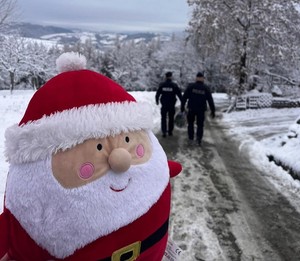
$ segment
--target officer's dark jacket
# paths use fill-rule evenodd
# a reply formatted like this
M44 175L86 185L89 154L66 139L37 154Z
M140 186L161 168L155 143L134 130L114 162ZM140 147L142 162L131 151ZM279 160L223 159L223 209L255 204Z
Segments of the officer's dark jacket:
M177 84L173 82L172 81L171 79L167 79L165 82L161 83L160 84L155 97L157 103L159 102L159 98L162 105L162 107L170 108L174 108L176 101L176 94L180 100L181 101L182 100L182 96L181 91Z
M196 82L189 84L187 88L184 93L182 101L182 108L186 107L185 106L186 101L188 100L188 109L194 111L194 112L198 112L207 110L207 102L208 102L211 112L215 113L215 107L211 92L210 91L208 87L201 81L196 81Z

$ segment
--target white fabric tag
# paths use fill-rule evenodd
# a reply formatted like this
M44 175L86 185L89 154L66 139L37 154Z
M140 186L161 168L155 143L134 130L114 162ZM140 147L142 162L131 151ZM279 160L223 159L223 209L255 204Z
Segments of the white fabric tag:
M178 247L176 243L170 239L169 238L167 245L166 250L163 257L162 261L179 261L180 259L180 255L182 251L183 250L179 247Z

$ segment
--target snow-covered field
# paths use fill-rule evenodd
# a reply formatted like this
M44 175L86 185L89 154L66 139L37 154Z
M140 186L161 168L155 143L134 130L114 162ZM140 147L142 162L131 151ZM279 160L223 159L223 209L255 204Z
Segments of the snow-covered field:
M292 194L300 192L300 182L294 179L286 172L272 162L268 161L266 154L271 154L275 156L287 165L291 167L296 171L300 172L300 124L296 124L296 120L300 115L300 108L280 109L269 109L250 110L235 112L228 114L218 111L216 119L226 126L228 135L235 139L241 141L240 151L244 149L248 150L251 156L250 160L268 173L267 178L284 194L293 202ZM7 91L0 91L0 174L0 210L3 206L3 202L8 164L5 160L4 151L4 137L5 129L13 124L18 123L22 117L28 103L34 92L29 90L20 90L11 94ZM132 92L131 94L139 101L145 101L152 104L154 119L154 133L159 132L160 128L160 107L155 104L155 92ZM217 109L227 99L226 95L222 94L213 94ZM294 204L299 211L299 204Z

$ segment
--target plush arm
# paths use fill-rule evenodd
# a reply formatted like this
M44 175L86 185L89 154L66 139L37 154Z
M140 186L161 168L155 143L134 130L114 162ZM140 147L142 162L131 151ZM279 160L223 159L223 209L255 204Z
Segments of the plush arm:
M170 171L170 176L171 178L176 176L182 171L182 167L180 163L173 161L168 160L168 163Z
M8 216L6 211L4 211L0 216L0 254L0 261L8 260L7 251L8 253L8 240Z

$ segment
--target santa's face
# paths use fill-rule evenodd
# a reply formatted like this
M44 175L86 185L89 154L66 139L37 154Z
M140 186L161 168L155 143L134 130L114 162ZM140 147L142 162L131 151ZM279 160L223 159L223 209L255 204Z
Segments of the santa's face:
M73 148L63 152L59 152L53 156L52 163L53 174L61 185L66 188L73 188L82 186L98 179L105 175L110 170L122 176L122 173L126 172L132 165L139 165L145 163L150 159L152 152L152 146L148 134L144 131L135 131L137 132L123 133L117 136L98 139L91 139Z
M152 132L137 131L139 132L125 133L105 139L88 140L84 143L64 152L60 152L46 160L25 164L11 165L7 183L6 200L6 206L15 216L31 237L40 245L46 249L53 255L59 258L63 258L71 254L77 249L134 221L147 212L151 206L157 202L169 182L169 172L166 155Z

